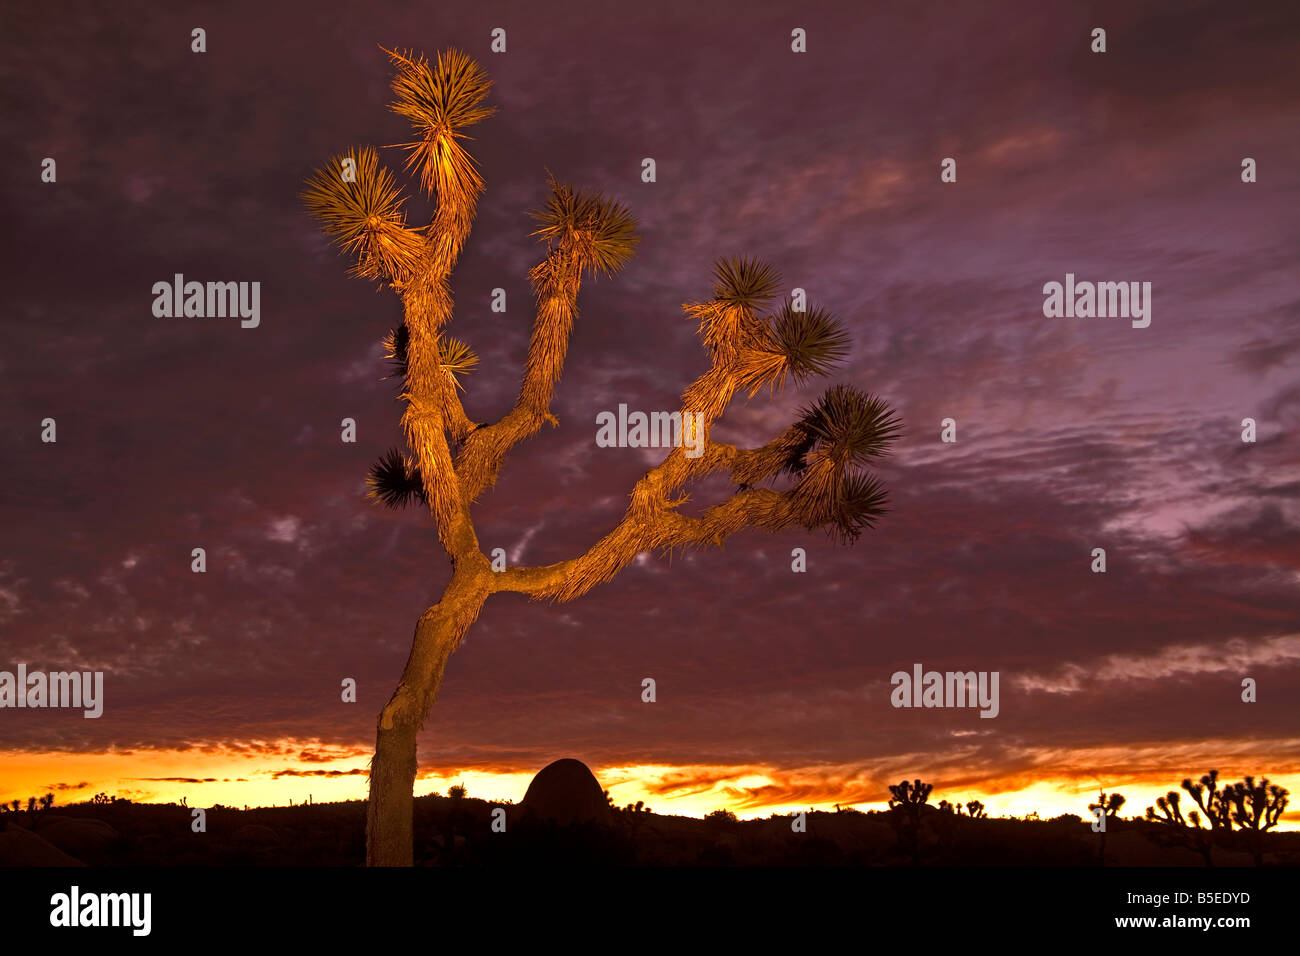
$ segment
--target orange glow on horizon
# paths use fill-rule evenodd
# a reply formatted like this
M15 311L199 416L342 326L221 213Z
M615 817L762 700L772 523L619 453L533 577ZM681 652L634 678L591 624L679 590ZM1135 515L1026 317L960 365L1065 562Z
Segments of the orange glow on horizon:
M369 753L356 748L326 747L314 742L282 742L257 748L62 754L0 752L5 771L0 801L9 803L54 791L56 806L84 802L100 791L141 802L178 803L184 797L190 806L269 806L365 799ZM641 801L658 814L700 817L718 808L730 809L743 820L810 809L833 810L836 803L862 810L886 809L885 788L855 774L831 774L819 768L792 770L761 766L633 765L592 768L617 807ZM1025 816L1036 811L1043 820L1069 812L1085 818L1099 788L1096 779L1045 774L1037 776L1018 775L947 787L938 778L930 803L982 801L989 816ZM452 785L463 784L471 798L520 802L535 771L476 769L441 771L427 768L416 778L415 794L445 793ZM1106 789L1126 795L1122 818L1141 816L1157 797L1177 787L1186 772L1149 769L1106 779ZM1289 767L1269 779L1296 794L1300 791L1300 773ZM1300 804L1293 803L1276 829L1282 831L1300 830ZM1243 776L1221 761L1222 778L1229 783ZM861 799L879 792L881 799Z

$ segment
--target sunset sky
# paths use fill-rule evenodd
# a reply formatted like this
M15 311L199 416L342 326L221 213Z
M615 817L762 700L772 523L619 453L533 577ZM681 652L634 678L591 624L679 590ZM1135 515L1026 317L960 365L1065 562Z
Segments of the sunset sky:
M401 316L396 295L352 276L298 200L305 179L333 153L409 140L404 121L389 112L387 46L466 50L490 72L497 114L471 131L487 189L453 284L458 315L449 329L480 354L463 400L471 418L494 421L512 405L533 317L527 271L542 255L526 213L546 200L546 174L624 201L641 223L639 253L618 277L587 283L554 411L561 423L516 448L474 514L482 547L505 549L512 564L545 564L581 554L620 518L633 483L662 453L595 445L598 411L671 409L708 360L680 304L707 298L716 257L758 255L846 323L853 350L837 374L800 392L735 401L714 437L747 446L766 442L827 386L841 381L881 395L900 411L908 432L880 471L894 511L850 548L813 533L738 534L721 550L639 559L615 580L567 606L494 595L452 661L421 740L419 794L465 782L472 796L519 799L535 771L560 756L586 761L620 804L643 799L658 813L700 814L725 805L744 817L835 803L881 807L890 782L922 776L940 798L982 799L994 813L1085 813L1099 786L1122 791L1136 814L1189 774L1266 775L1295 794L1285 826L1300 827L1300 56L1300 7L1293 3L779 4L736 2L647 4L423 3L26 5L0 23L4 313L0 328L0 669L104 670L105 714L0 709L0 801L53 791L61 805L105 791L138 799L238 806L363 798L376 715L397 682L419 613L437 598L449 572L428 514L382 510L363 499L368 465L400 439L398 393L379 343ZM924 668L1001 673L1000 713L890 707L890 674ZM1043 317L1043 285L1070 273L1082 280L1152 282L1152 322ZM151 286L178 273L195 280L261 282L261 321L153 317ZM942 158L957 159L957 183L940 183ZM207 549L207 574L190 572L193 547ZM1109 51L1090 53L1089 34L1105 27ZM42 158L57 159L57 183L40 182ZM507 53L489 52L494 27L507 29ZM807 548L808 573L791 573L794 547ZM1241 442L1242 418L1258 420L1258 442ZM939 442L943 418L957 420L957 443ZM207 53L190 52L192 28L207 30ZM808 53L790 52L793 28L806 29ZM342 418L357 420L357 443L340 441ZM1258 182L1241 182L1242 158L1257 160ZM1241 702L1242 678L1257 680L1258 702ZM44 418L57 420L57 444L40 442ZM657 680L657 702L641 702L642 678ZM657 182L641 182L642 158L656 159ZM508 291L505 314L488 308L496 287ZM342 703L339 682L351 677L359 701ZM1089 570L1096 547L1106 548L1107 573ZM726 489L709 483L693 500L711 502Z

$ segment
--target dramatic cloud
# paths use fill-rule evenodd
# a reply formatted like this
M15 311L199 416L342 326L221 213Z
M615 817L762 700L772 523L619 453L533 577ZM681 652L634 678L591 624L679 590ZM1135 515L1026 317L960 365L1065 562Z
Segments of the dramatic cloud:
M800 6L809 53L789 52L790 5L729 2L670 9L581 4L562 22L535 3L498 6L510 52L493 56L478 12L387 3L297 11L241 2L203 13L209 52L189 52L192 12L99 5L67 18L35 5L8 15L0 79L11 92L1 130L18 157L2 182L7 318L0 331L7 413L1 422L0 669L104 670L105 714L0 710L7 760L190 751L196 764L156 769L155 783L318 776L364 777L377 715L402 669L416 618L437 597L449 574L427 514L378 510L362 497L368 464L400 439L398 394L378 342L402 318L395 296L351 277L297 199L305 177L335 151L404 141L403 120L387 111L385 44L466 48L492 73L497 114L473 131L488 189L454 285L458 312L452 328L482 359L465 381L468 415L490 421L512 405L534 305L526 274L541 255L524 212L544 201L547 172L626 201L641 222L639 255L618 278L588 283L554 410L559 422L517 448L475 512L481 546L534 565L578 555L616 522L650 457L594 445L598 411L669 408L707 360L680 303L706 297L715 257L757 254L846 323L854 350L835 380L879 393L902 412L907 435L881 470L894 510L852 549L803 533L735 536L722 551L642 557L614 581L565 607L494 596L457 654L421 741L424 771L526 774L563 755L604 768L661 767L645 791L703 795L743 807L876 801L902 775L997 791L1137 772L1173 782L1215 760L1280 776L1300 770L1300 386L1300 299L1295 280L1300 8L1292 4L1111 3L1075 11L1026 0L926 14L836 2ZM1001 713L891 708L889 676L914 665L1002 673ZM1043 317L1043 284L1065 277L1153 283L1153 323ZM262 283L261 321L154 318L150 287L174 276ZM737 400L715 435L745 445L767 440L818 394ZM1108 23L1110 53L1087 52L1093 21ZM957 158L958 182L939 182L942 158ZM39 182L45 156L58 160L58 183ZM792 548L808 549L808 572L791 573ZM1239 181L1245 156L1258 161L1258 183ZM938 441L944 418L957 420L957 444ZM58 443L40 442L44 418L57 419ZM642 678L657 680L657 703L641 703ZM1258 702L1241 702L1241 678L1257 681ZM640 182L645 156L656 158L658 182ZM1106 549L1107 573L1091 573L1092 549ZM356 419L357 443L340 441L342 419ZM1258 442L1242 444L1244 418L1257 420ZM706 483L688 511L726 490ZM490 311L494 288L507 290L507 312ZM341 701L344 678L357 681L357 703Z

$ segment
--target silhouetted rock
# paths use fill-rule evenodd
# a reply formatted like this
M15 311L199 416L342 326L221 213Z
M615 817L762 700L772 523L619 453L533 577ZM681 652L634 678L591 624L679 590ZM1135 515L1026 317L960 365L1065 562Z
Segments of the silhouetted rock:
M610 818L610 809L602 788L588 767L577 759L565 758L551 763L540 771L531 782L522 802L524 820L553 823L562 826L578 823L608 823Z
M39 827L39 836L65 852L78 856L91 855L106 850L118 837L118 831L105 822L93 819L70 817L58 817Z
M68 854L40 836L18 826L10 826L0 833L0 866L33 867L73 867L86 866L83 862Z
M280 843L280 838L276 831L267 826L256 824L245 824L237 829L232 836L236 843L245 846L252 847L273 846Z

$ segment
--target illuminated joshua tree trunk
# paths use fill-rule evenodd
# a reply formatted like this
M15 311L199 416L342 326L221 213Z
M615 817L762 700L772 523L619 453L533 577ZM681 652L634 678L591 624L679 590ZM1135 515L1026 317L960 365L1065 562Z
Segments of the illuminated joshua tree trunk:
M390 286L402 299L405 323L388 335L389 354L403 380L405 451L393 450L376 462L368 479L371 498L397 508L416 500L429 508L453 571L442 598L419 617L403 675L379 716L367 819L367 865L412 864L412 799L419 730L435 698L449 658L493 592L512 591L551 601L570 601L614 576L642 552L721 545L729 535L745 527L825 529L842 540L853 541L885 512L885 491L863 466L889 451L900 424L885 402L846 386L832 387L793 424L762 447L744 449L707 440L710 428L739 390L750 396L828 373L847 351L847 337L834 319L820 309L759 311L776 299L780 277L766 264L738 258L717 262L711 299L686 306L712 359L711 368L682 392L682 422L703 432L682 438L698 455L677 447L634 485L624 518L584 554L552 565L493 571L477 540L469 509L495 481L508 450L555 420L549 407L565 358L583 276L614 273L630 258L637 242L634 221L624 206L552 181L548 205L534 215L546 255L530 273L537 309L520 391L512 411L491 424L470 421L459 399L460 378L478 363L468 346L443 332L453 312L448 277L467 238L483 184L460 131L494 112L483 104L491 83L476 63L459 51L445 51L431 65L424 57L388 51L395 69L393 110L411 120L415 135L406 161L438 208L427 228L408 227L402 191L370 147L337 156L311 178L302 197L325 231L356 259L354 273ZM717 472L729 476L735 492L695 518L679 513L688 485Z

